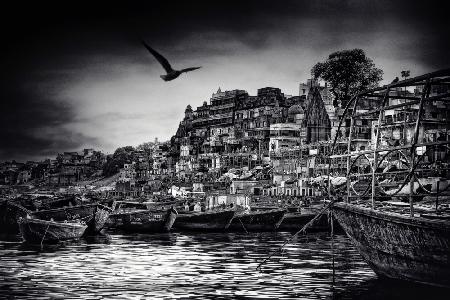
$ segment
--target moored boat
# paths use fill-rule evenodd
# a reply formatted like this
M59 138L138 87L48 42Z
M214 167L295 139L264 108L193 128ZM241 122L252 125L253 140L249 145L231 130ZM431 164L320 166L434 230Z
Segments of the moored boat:
M310 221L316 216L317 212L310 212L312 211L305 212L292 212L286 213L281 223L278 228L278 231L297 231L305 225ZM314 232L323 231L329 231L330 226L329 225L327 216L325 214L320 216L318 220L308 228L308 231Z
M20 218L19 223L20 231L24 240L29 243L56 243L67 240L75 240L81 238L88 226L78 222L59 222L42 220L30 218Z
M272 209L274 210L252 211L238 212L233 219L228 229L228 230L233 231L251 231L255 232L268 231L276 231L281 224L286 213L286 210L282 209Z
M170 231L177 217L177 211L173 208L166 210L140 210L119 212L110 214L108 224L108 228L115 228L131 232L143 232L147 233L168 232Z
M236 212L233 208L228 210L209 211L201 212L187 212L179 213L176 220L174 224L174 228L178 230L199 231L224 231L229 227Z
M333 214L365 260L378 275L385 277L441 286L450 287L450 219L433 219L416 216L412 217L408 215L366 208L354 204L336 203L333 206Z
M18 221L20 217L25 218L29 212L26 208L22 207L21 205L8 200L3 200L0 204L0 232L10 234L15 234L19 232L19 226Z
M333 215L374 272L383 277L441 286L450 287L450 213L449 208L450 156L449 121L441 113L450 109L449 92L450 69L445 69L361 92L354 95L346 108L337 130L339 132L344 120L349 121L350 127L341 143L337 143L338 135L335 135L328 166L328 173L347 177L346 189L336 190L330 184L327 189L333 201L342 200L346 202L333 203L332 209ZM373 119L372 138L368 144L361 144L360 125ZM394 92L400 87L405 89L404 94ZM408 95L408 90L415 90L414 94Z
M66 207L71 205L73 206L77 206L82 204L80 198L75 195L68 195L66 196L59 197L53 198L45 198L40 200L36 199L37 204L38 208L43 209L52 209Z
M39 211L31 213L31 216L37 219L47 220L62 221L72 221L79 220L84 222L88 227L85 233L88 234L92 234L99 233L103 228L109 216L111 209L107 207L100 204L86 204L76 206L59 208Z

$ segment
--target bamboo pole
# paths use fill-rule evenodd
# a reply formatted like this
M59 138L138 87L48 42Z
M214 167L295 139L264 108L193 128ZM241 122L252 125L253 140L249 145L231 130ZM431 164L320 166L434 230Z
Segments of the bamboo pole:
M351 164L350 162L351 158L350 154L351 152L351 146L352 138L354 123L354 117L356 109L358 103L360 98L356 96L351 115L350 126L349 132L348 143L347 151L349 155L347 158L347 177L350 173ZM346 202L350 202L348 196L350 196L350 180L347 180L347 193Z
M379 112L377 128L375 144L374 153L374 159L372 165L372 190L371 201L372 209L376 208L375 207L375 175L378 164L378 152L377 152L379 145L380 133L381 121L384 114L384 110L385 106L388 101L389 98L390 88L388 88L385 93L385 97L383 99L381 108Z
M378 149L377 152L384 152L400 150L409 149L411 148L411 145L403 145L405 146L400 146L387 149ZM439 142L436 142L422 143L421 146L431 146L446 145L450 144L450 141L443 141ZM331 158L338 158L342 157L344 158L350 156L356 156L356 154L343 154L341 155L332 155ZM357 155L370 154L374 152L373 150L367 150L363 151L359 151Z
M409 196L410 208L410 217L414 217L413 191L414 187L414 165L416 150L416 145L418 140L421 117L423 113L423 109L424 99L428 97L431 88L430 79L429 77L426 81L425 87L422 94L421 100L419 106L418 115L416 121L414 132L411 143L411 156L410 160L411 164L410 173L410 192Z

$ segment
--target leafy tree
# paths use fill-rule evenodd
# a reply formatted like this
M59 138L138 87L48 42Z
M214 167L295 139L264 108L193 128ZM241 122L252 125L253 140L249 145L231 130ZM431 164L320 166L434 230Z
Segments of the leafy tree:
M120 168L123 168L123 165L132 162L132 156L134 149L132 146L127 146L125 147L117 148L112 156L113 157L108 157L107 161L103 168L103 174L106 176L110 176L115 174L119 172Z
M331 92L335 98L334 106L337 106L339 100L343 108L353 95L367 89L376 87L382 79L383 71L375 66L372 60L366 56L362 49L347 50L339 51L330 54L326 61L317 63L311 70L312 76L316 79L322 79L331 84Z

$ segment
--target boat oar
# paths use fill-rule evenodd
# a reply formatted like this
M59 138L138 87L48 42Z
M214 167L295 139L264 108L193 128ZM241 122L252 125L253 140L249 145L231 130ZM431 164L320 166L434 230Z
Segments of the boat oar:
M316 216L312 219L299 230L283 243L284 244L275 251L269 254L269 256L262 261L257 267L256 270L260 269L262 265L266 263L267 261L271 259L272 256L278 253L282 252L283 248L289 243L297 236L301 233L303 232L309 227L327 210L334 204L335 200L331 200L320 212L316 214Z

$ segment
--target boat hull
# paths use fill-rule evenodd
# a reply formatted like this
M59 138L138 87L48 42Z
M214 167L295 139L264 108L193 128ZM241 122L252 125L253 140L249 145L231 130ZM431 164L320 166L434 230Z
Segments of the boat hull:
M276 231L281 224L286 213L285 209L275 209L277 210L260 211L256 211L245 213L237 213L233 219L228 229L228 230L233 231L250 231L254 232L271 231Z
M85 234L96 234L100 232L103 228L108 218L111 211L109 208L99 204L89 204L83 205L61 208L54 209L44 210L32 213L32 217L36 218L36 219L60 221L69 221L80 220L86 223L88 227Z
M172 208L166 211L141 211L117 213L110 214L109 227L111 228L115 228L130 232L156 233L163 232L169 232L171 229L177 217L177 211Z
M77 223L65 223L57 222L34 219L20 218L19 223L20 231L24 240L29 243L57 243L61 241L70 240L76 240L82 237L84 233L88 226Z
M298 231L315 217L317 213L311 213L296 212L292 213L287 213L283 219L283 220L278 228L279 231ZM328 219L326 214L324 214L309 227L307 231L314 232L325 231L329 231L330 225L329 227Z
M397 279L440 286L450 287L450 221L434 220L429 220L417 217L413 218L405 215L377 211L353 205L342 203L336 203L333 207L333 214L367 263L380 276Z
M27 209L16 203L9 201L5 200L0 203L0 232L8 234L15 234L19 233L19 227L18 220L21 218L25 218L29 212Z
M180 213L177 218L174 224L174 228L178 230L197 231L224 231L229 227L236 212L235 210L224 210L222 211L201 212L187 213Z

